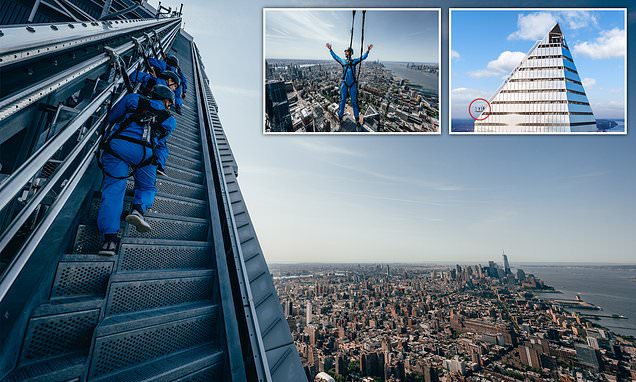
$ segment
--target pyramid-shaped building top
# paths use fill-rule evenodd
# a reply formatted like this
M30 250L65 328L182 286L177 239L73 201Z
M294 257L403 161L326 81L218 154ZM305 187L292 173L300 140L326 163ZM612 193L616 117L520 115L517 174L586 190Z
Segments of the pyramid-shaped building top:
M473 131L481 133L560 133L597 131L596 121L570 51L558 22L545 36L542 40L537 41L526 56L508 77L504 83L490 100L490 108L486 108L476 119Z

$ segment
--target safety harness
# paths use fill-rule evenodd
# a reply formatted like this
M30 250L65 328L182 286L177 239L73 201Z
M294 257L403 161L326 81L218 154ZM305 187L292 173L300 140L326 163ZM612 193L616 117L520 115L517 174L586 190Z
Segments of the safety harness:
M168 133L162 124L171 116L169 110L158 110L153 108L148 98L140 96L136 111L130 115L120 123L117 130L112 131L114 124L109 127L109 131L105 132L104 137L96 153L98 166L104 174L116 179L126 179L133 175L136 170L155 162L155 138L160 139L164 138ZM111 148L111 141L115 139L123 140L139 145L143 147L143 157L139 163L130 165L132 169L127 176L115 176L109 173L103 166L103 154L107 153L125 162L127 161ZM143 128L142 139L133 138L121 134L134 122ZM152 152L151 156L147 157L146 152L146 148L150 148Z

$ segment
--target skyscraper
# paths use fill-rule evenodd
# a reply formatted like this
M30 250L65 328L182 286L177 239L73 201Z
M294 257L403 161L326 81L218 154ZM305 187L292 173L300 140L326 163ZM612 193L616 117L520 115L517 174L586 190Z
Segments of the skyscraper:
M306 310L306 323L307 325L311 324L311 323L313 319L312 310L312 306L311 302L308 301L307 303Z
M503 256L504 268L505 275L510 275L511 273L511 271L507 255L506 256L505 252L501 255Z
M474 132L515 133L525 132L534 133L551 133L597 131L596 120L594 116L572 56L558 22L545 36L542 40L537 41L523 60L512 72L490 101L490 108L486 107L479 115L474 124Z
M266 113L269 120L272 132L292 132L293 130L292 121L290 112L289 103L287 96L286 86L284 81L268 81L266 84Z

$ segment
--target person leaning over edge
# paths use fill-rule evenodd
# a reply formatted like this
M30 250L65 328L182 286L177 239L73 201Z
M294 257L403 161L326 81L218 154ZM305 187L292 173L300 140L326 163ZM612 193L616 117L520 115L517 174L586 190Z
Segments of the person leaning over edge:
M144 220L144 213L152 206L157 190L155 183L157 173L155 152L154 148L159 145L165 145L166 139L176 127L176 119L169 113L169 108L174 101L174 91L163 85L154 85L150 99L135 93L127 95L113 107L108 116L107 123L113 127L105 136L100 148L101 156L98 156L98 163L104 174L101 190L101 200L97 220L98 229L102 237L102 242L98 254L112 256L116 254L119 243L118 233L120 229L127 179L130 175L129 168L131 168L134 179L134 194L132 210L124 219L130 224L134 225L139 232L150 232L152 227Z

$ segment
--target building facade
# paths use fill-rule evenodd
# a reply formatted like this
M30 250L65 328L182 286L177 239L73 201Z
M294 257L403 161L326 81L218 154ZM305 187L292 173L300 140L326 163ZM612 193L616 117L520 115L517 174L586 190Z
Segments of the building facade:
M569 48L559 25L557 23L542 40L537 41L530 51L517 67L516 67L490 101L490 108L486 107L476 118L473 131L480 133L553 133L592 132L597 131L596 121Z

